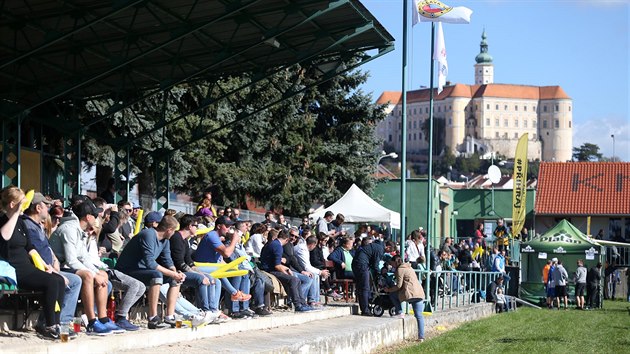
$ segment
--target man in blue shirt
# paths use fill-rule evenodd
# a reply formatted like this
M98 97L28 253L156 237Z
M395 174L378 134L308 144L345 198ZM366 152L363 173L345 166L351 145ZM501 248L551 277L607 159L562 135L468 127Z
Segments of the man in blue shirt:
M143 230L131 240L123 250L117 262L116 269L143 282L147 287L147 295L149 306L148 310L149 314L148 329L164 328L169 325L173 328L175 324L174 317L175 306L180 290L180 285L185 279L185 274L176 270L171 257L169 240L178 228L178 221L173 216L164 216L155 229L149 228ZM167 294L167 309L165 318L174 320L165 325L157 315L157 309L160 287L164 283L169 283L170 287Z
M261 252L260 260L262 269L274 275L282 284L295 308L295 312L302 312L314 310L313 308L307 305L304 298L300 290L300 281L293 273L290 269L282 264L283 246L289 242L289 235L286 230L282 230L278 234L277 238L264 246Z

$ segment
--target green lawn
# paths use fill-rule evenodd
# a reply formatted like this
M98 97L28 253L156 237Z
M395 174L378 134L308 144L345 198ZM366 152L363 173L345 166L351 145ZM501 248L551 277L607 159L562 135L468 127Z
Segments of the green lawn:
M520 308L515 312L498 314L486 319L464 324L459 327L418 345L409 346L396 353L440 352L457 353L572 353L630 353L630 303L619 301L605 301L604 309L591 311L567 310L539 310L528 308Z

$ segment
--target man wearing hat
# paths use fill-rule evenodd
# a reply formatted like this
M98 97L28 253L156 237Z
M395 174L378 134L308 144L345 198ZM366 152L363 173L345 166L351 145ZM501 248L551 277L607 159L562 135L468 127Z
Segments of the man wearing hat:
M223 258L229 258L233 254L237 244L241 242L241 237L239 233L235 233L230 229L235 223L225 216L221 216L215 220L215 229L204 236L201 240L195 252L192 257L195 262L208 263L219 263L223 262ZM235 289L227 279L221 278L222 287L231 294L231 302L247 301L251 299L251 295ZM220 294L210 294L209 300L209 306L212 311L218 310L219 300ZM225 238L230 230L233 232L229 245L222 244L221 237ZM217 269L209 267L197 267L201 272L208 274Z
M42 226L42 222L49 216L49 208L53 203L42 194L38 192L34 194L32 202L21 217L24 221L26 229L26 234L37 251L46 264L56 273L60 274L66 282L66 288L64 294L63 304L61 304L60 323L70 323L75 313L82 282L80 277L70 272L61 272L59 262L52 250L45 232ZM41 318L37 320L43 320L43 312Z
M88 318L87 330L89 334L104 335L121 330L106 315L106 308L108 292L108 276L106 272L96 267L91 261L86 245L86 232L96 226L98 215L104 210L96 207L92 201L87 199L79 203L78 199L72 209L73 215L62 218L59 226L50 238L50 245L61 264L61 269L78 275L82 281L81 298L84 311ZM97 312L93 311L96 304ZM100 316L98 319L96 313Z
M156 228L160 221L161 221L162 217L160 213L156 211L151 211L145 216L144 223L145 228Z

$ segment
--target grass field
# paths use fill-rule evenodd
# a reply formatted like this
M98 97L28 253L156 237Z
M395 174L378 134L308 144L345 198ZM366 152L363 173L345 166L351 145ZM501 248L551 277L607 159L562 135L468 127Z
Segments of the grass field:
M619 301L605 301L603 309L590 311L570 310L539 310L528 308L520 308L515 312L498 314L486 319L464 324L455 329L421 343L398 350L396 353L475 353L587 353L630 353L630 303Z

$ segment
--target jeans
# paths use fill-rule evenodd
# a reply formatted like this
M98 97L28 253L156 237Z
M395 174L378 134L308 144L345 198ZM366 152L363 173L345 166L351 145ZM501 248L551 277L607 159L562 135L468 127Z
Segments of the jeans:
M176 302L175 313L184 317L185 318L189 318L190 316L199 314L200 309L195 306L187 300L180 294ZM167 298L167 293L170 287L169 284L162 284L160 287L160 300L166 304Z
M116 316L127 318L129 311L134 304L142 297L146 290L146 286L140 281L119 271L114 270L110 270L109 278L114 290L120 290L124 292L120 303L116 308Z
M61 307L60 320L61 323L70 323L74 317L82 284L81 278L77 275L72 273L64 272L60 272L60 274L67 278L69 282L65 289L63 303Z
M308 290L307 296L307 301L310 303L319 303L320 301L320 276L317 274L313 274L312 282L311 285Z
M197 307L205 311L209 310L208 289L209 285L202 284L205 278L205 275L195 272L185 272L186 278L182 285L186 287L192 287L196 289L196 297Z
M299 279L301 284L300 286L300 290L302 298L306 299L309 293L309 290L312 284L313 280L314 279L302 274L295 271L293 271L294 276L295 276Z
M236 289L240 291L245 294L250 294L250 279L248 274L244 276L239 276L227 278L231 285ZM234 313L245 310L249 309L249 300L240 302L238 301L232 301L230 297L226 295L225 300L226 308L230 309L230 313Z
M396 314L401 314L402 312L402 308L400 300L398 294L398 292L391 292L389 293L388 294L389 298L392 303L395 310L396 310Z
M285 273L273 270L268 273L272 274L281 282L291 301L296 308L306 305L304 298L301 294L300 287L300 281L297 277L289 275Z
M412 306L414 313L414 315L417 321L418 327L418 339L424 339L424 319L423 315L424 307L424 302L425 301L421 300L419 301L409 302Z
M223 282L219 279L212 278L209 274L213 272L218 269L215 267L197 267L197 270L208 276L210 279L210 284L207 289L208 293L208 307L211 311L215 311L219 310L219 303L221 300L221 289ZM229 285L234 291L230 293L236 292L230 283L226 280Z
M252 302L256 308L261 307L265 305L265 286L263 280L255 277L255 282L251 283L250 287L252 298Z

